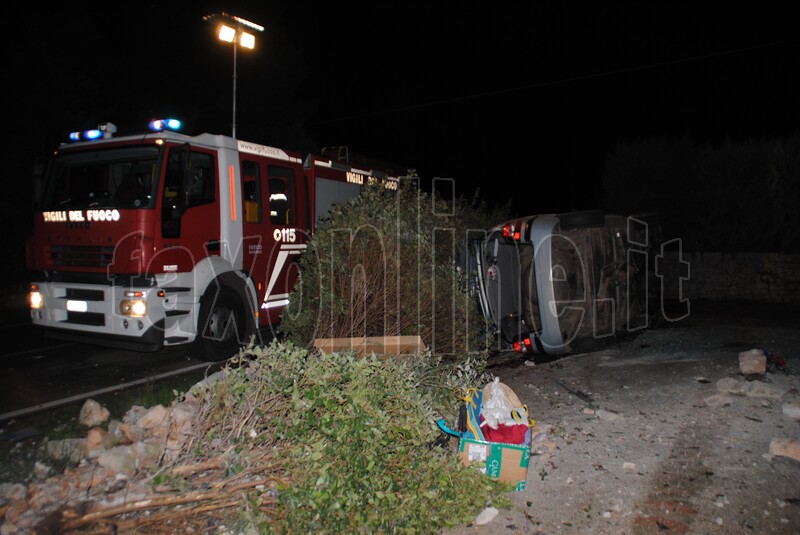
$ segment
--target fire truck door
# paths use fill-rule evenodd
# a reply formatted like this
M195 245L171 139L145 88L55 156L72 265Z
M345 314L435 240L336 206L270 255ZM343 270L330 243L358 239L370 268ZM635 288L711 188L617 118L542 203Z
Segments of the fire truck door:
M297 204L300 200L296 190L297 170L289 166L277 164L265 159L243 159L242 167L244 219L243 230L243 247L244 269L248 271L256 284L260 306L259 322L263 325L279 322L280 312L288 302L288 296L296 281L298 272L296 263L305 248L306 237L299 226Z
M170 148L163 184L161 231L162 246L152 262L156 269L167 271L166 266L172 266L169 271L189 272L193 269L195 260L220 254L220 238L219 203L215 188L216 179L213 154L196 148L188 149L182 146Z

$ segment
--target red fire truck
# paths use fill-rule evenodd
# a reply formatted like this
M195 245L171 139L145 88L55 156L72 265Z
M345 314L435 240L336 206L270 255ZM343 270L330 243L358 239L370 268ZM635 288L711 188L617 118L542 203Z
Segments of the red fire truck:
M321 155L306 155L210 133L190 136L176 132L178 120L151 121L151 132L117 137L116 126L108 122L93 130L71 133L71 142L61 144L46 169L27 253L27 267L39 275L29 288L31 319L51 337L141 351L156 351L166 346L186 344L193 357L218 361L236 353L240 346L279 320L298 275L297 262L317 221L335 203L357 195L364 183L380 182L388 189L397 189L399 180L393 173L355 167Z

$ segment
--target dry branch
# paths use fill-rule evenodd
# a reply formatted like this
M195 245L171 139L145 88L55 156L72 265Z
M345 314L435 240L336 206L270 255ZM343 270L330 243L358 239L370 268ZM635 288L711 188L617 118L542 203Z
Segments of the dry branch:
M239 501L231 501L231 492L265 485L273 480L261 479L258 480L240 483L233 488L214 492L193 492L178 496L166 496L154 495L145 499L119 505L114 505L100 509L76 518L66 519L61 526L66 529L75 529L79 527L86 526L120 515L147 510L153 510L165 507L171 507L200 502L209 502L202 506L217 509L219 504L226 503L239 504ZM265 500L265 503L273 504L274 500L270 498ZM71 513L65 512L64 516L71 516Z

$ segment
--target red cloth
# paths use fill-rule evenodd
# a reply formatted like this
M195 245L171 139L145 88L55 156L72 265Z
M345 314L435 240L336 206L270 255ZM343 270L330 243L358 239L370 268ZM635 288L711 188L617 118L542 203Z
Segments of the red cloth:
M484 425L485 418L481 415L480 417L481 427L485 440L492 442L496 442L510 444L523 444L525 441L525 436L529 426L523 423L514 425L498 424L497 429L491 428L488 424Z

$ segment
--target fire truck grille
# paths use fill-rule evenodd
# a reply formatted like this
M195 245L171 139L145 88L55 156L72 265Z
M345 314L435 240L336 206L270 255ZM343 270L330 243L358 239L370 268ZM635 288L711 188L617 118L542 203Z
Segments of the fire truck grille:
M61 266L88 267L107 267L113 260L114 246L52 246L50 251L51 261L54 265Z
M76 288L66 288L65 293L65 298L68 299L92 301L97 301L99 302L104 300L104 292L101 290L95 290Z
M103 313L77 312L68 312L65 323L70 323L97 326L105 326L105 319Z

